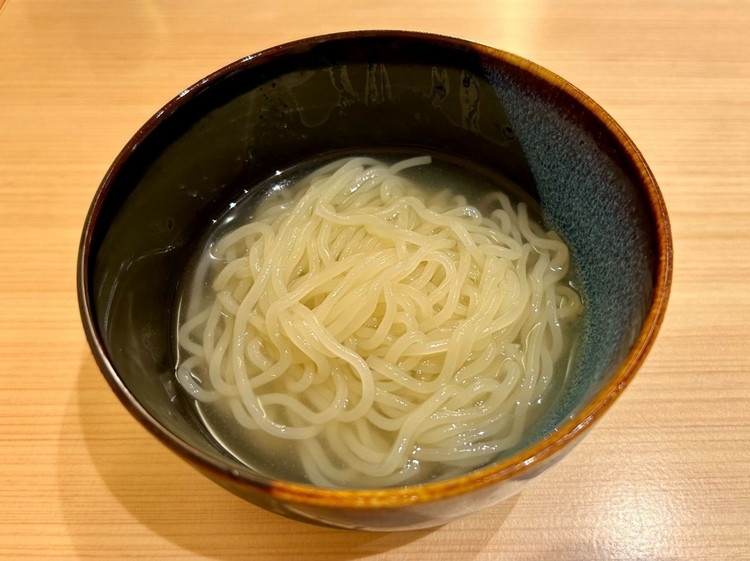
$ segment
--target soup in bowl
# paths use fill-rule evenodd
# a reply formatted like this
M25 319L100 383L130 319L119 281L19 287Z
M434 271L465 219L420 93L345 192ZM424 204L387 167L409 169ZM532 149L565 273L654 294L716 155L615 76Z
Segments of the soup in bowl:
M354 32L308 39L276 47L233 63L182 92L139 130L116 159L97 192L85 224L79 257L79 302L89 343L104 376L131 413L172 450L223 487L273 512L314 523L374 530L410 529L438 525L504 499L564 456L623 390L647 355L665 311L671 277L671 241L665 205L644 159L619 126L587 96L554 74L511 54L456 39L408 32Z

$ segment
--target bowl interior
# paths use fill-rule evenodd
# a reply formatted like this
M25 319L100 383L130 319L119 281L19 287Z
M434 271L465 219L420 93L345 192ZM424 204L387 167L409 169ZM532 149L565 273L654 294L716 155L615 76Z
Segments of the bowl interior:
M446 153L508 176L541 203L546 219L570 245L586 299L585 330L574 368L562 398L518 447L522 449L561 425L610 382L642 330L654 295L658 263L658 247L653 204L642 186L643 174L599 115L555 84L556 77L530 70L525 60L455 40L410 34L374 34L311 40L275 48L227 67L182 93L146 124L123 150L106 177L91 210L82 246L84 301L92 315L92 337L102 348L105 371L125 402L132 396L159 425L211 461L245 472L246 468L216 447L181 395L174 378L173 305L184 268L208 224L241 192L298 163L330 152L368 152L380 148Z

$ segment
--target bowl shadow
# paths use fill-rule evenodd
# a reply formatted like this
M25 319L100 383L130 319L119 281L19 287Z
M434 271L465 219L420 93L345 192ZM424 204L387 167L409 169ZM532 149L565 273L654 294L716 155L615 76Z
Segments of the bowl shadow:
M81 365L76 386L66 408L58 455L60 499L70 535L79 554L105 553L114 544L107 539L116 524L118 541L129 535L131 553L155 554L158 542L165 540L187 552L222 561L233 559L320 559L340 561L380 555L394 549L417 555L441 548L441 534L450 533L451 559L469 561L479 555L504 523L517 501L512 499L494 507L490 526L487 517L472 516L438 528L417 531L378 533L332 529L300 523L268 512L238 498L212 483L173 454L137 424L117 400L107 385L90 354L86 352Z

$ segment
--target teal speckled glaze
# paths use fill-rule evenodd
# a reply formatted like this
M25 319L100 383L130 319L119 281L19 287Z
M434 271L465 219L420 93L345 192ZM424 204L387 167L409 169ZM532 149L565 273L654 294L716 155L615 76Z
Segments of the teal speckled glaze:
M654 228L636 184L623 171L623 158L619 157L615 145L602 135L592 136L591 123L581 117L581 109L577 102L550 88L530 89L507 74L488 68L486 77L494 86L523 149L547 222L569 243L586 303L586 313L579 349L563 394L554 408L545 415L540 424L516 449L527 446L572 416L585 401L585 395L600 389L630 350L642 326L653 295L652 282L657 263Z

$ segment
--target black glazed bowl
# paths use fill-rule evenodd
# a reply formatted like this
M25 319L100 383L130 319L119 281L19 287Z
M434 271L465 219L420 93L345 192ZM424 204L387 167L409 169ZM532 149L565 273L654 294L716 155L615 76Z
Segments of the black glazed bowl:
M100 369L120 400L148 430L195 468L228 490L273 512L306 521L343 527L379 530L410 529L437 525L500 501L564 456L629 383L652 345L665 312L671 277L672 247L667 213L659 189L640 153L619 126L590 98L556 75L528 61L502 51L451 38L406 32L355 32L307 39L272 48L229 65L180 93L142 127L119 154L96 193L83 230L78 263L78 297L86 335ZM381 490L334 490L270 480L221 453L175 385L172 329L174 295L187 260L211 220L241 191L296 163L334 151L399 147L446 153L505 174L539 200L548 221L567 240L577 261L587 304L586 330L576 369L559 405L512 456L458 478L421 485Z

